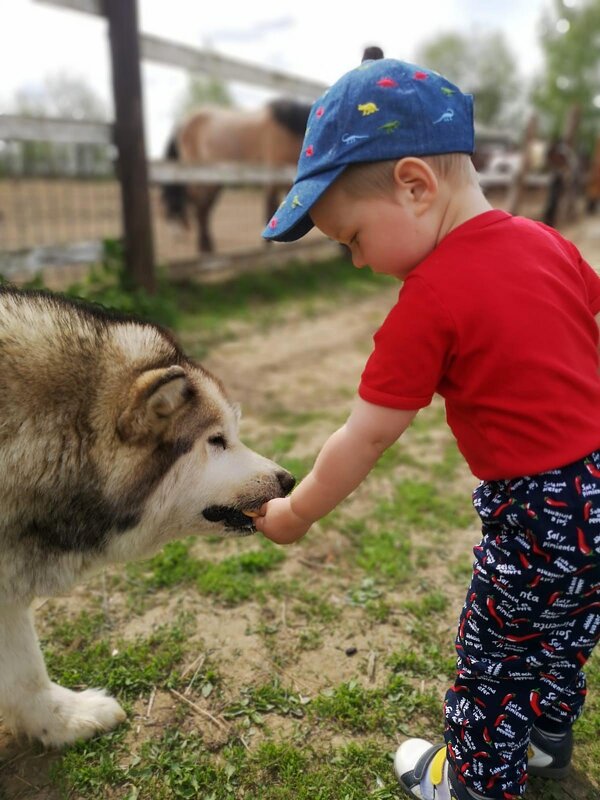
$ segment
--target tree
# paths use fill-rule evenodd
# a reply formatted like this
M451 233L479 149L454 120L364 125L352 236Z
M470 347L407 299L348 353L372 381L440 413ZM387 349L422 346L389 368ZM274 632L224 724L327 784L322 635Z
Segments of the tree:
M178 105L176 115L178 119L186 116L198 108L203 105L216 105L226 107L230 107L234 104L227 85L221 80L215 77L208 77L190 76L187 88Z
M490 125L506 125L514 117L516 105L522 96L516 62L501 32L466 34L452 32L444 34L420 46L417 56L418 62L436 70L455 83L464 91L474 94L475 117L479 122Z
M533 102L541 114L549 135L559 137L563 132L566 115L573 106L577 106L581 114L579 139L586 150L591 151L594 141L600 132L600 3L596 0L554 0L553 7L544 12L541 23L541 42L545 59L545 68L533 92Z
M79 77L60 72L48 76L42 84L24 87L17 91L11 104L14 113L22 116L45 117L74 120L107 121L108 115L105 104L92 87ZM112 170L112 157L107 147L101 145L87 144L61 144L46 142L20 142L15 145L5 157L0 167L10 170L16 166L17 172L28 174L106 174Z
M16 113L24 115L79 120L107 121L108 116L105 104L92 87L79 77L60 72L48 76L42 85L25 87L17 91L13 104Z

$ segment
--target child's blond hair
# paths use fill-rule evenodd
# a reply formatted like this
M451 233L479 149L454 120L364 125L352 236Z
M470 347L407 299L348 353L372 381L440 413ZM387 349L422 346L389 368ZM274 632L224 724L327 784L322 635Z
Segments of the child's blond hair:
M338 180L341 187L351 196L356 198L371 195L386 195L390 193L393 187L393 171L398 159L350 164L344 171ZM462 153L439 154L419 157L430 166L438 178L458 186L476 182L476 173L469 155Z

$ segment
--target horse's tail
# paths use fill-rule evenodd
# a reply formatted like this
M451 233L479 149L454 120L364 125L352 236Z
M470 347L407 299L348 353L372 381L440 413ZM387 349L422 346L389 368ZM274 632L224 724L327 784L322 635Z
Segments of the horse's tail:
M309 103L303 103L293 100L281 98L270 102L268 106L275 121L292 133L300 137L304 137L307 122L311 107Z
M187 192L185 184L170 183L162 184L161 194L163 207L167 218L178 221L185 226L187 226ZM178 161L180 153L176 134L174 134L167 144L167 148L165 152L165 159Z

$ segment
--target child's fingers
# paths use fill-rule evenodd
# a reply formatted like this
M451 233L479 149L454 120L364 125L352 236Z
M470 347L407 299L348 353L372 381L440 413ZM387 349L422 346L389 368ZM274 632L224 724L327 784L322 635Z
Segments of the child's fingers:
M264 535L264 531L263 529L264 527L265 517L258 517L253 520L253 521L256 531Z

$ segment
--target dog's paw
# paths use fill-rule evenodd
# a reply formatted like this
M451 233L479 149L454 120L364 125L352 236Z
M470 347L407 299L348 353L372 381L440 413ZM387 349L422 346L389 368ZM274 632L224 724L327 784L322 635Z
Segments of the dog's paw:
M97 734L111 730L126 719L126 714L116 700L101 690L91 688L77 693L52 683L50 687L38 693L30 702L26 727L26 732L30 737L38 739L48 748L58 748L82 739L87 739Z

